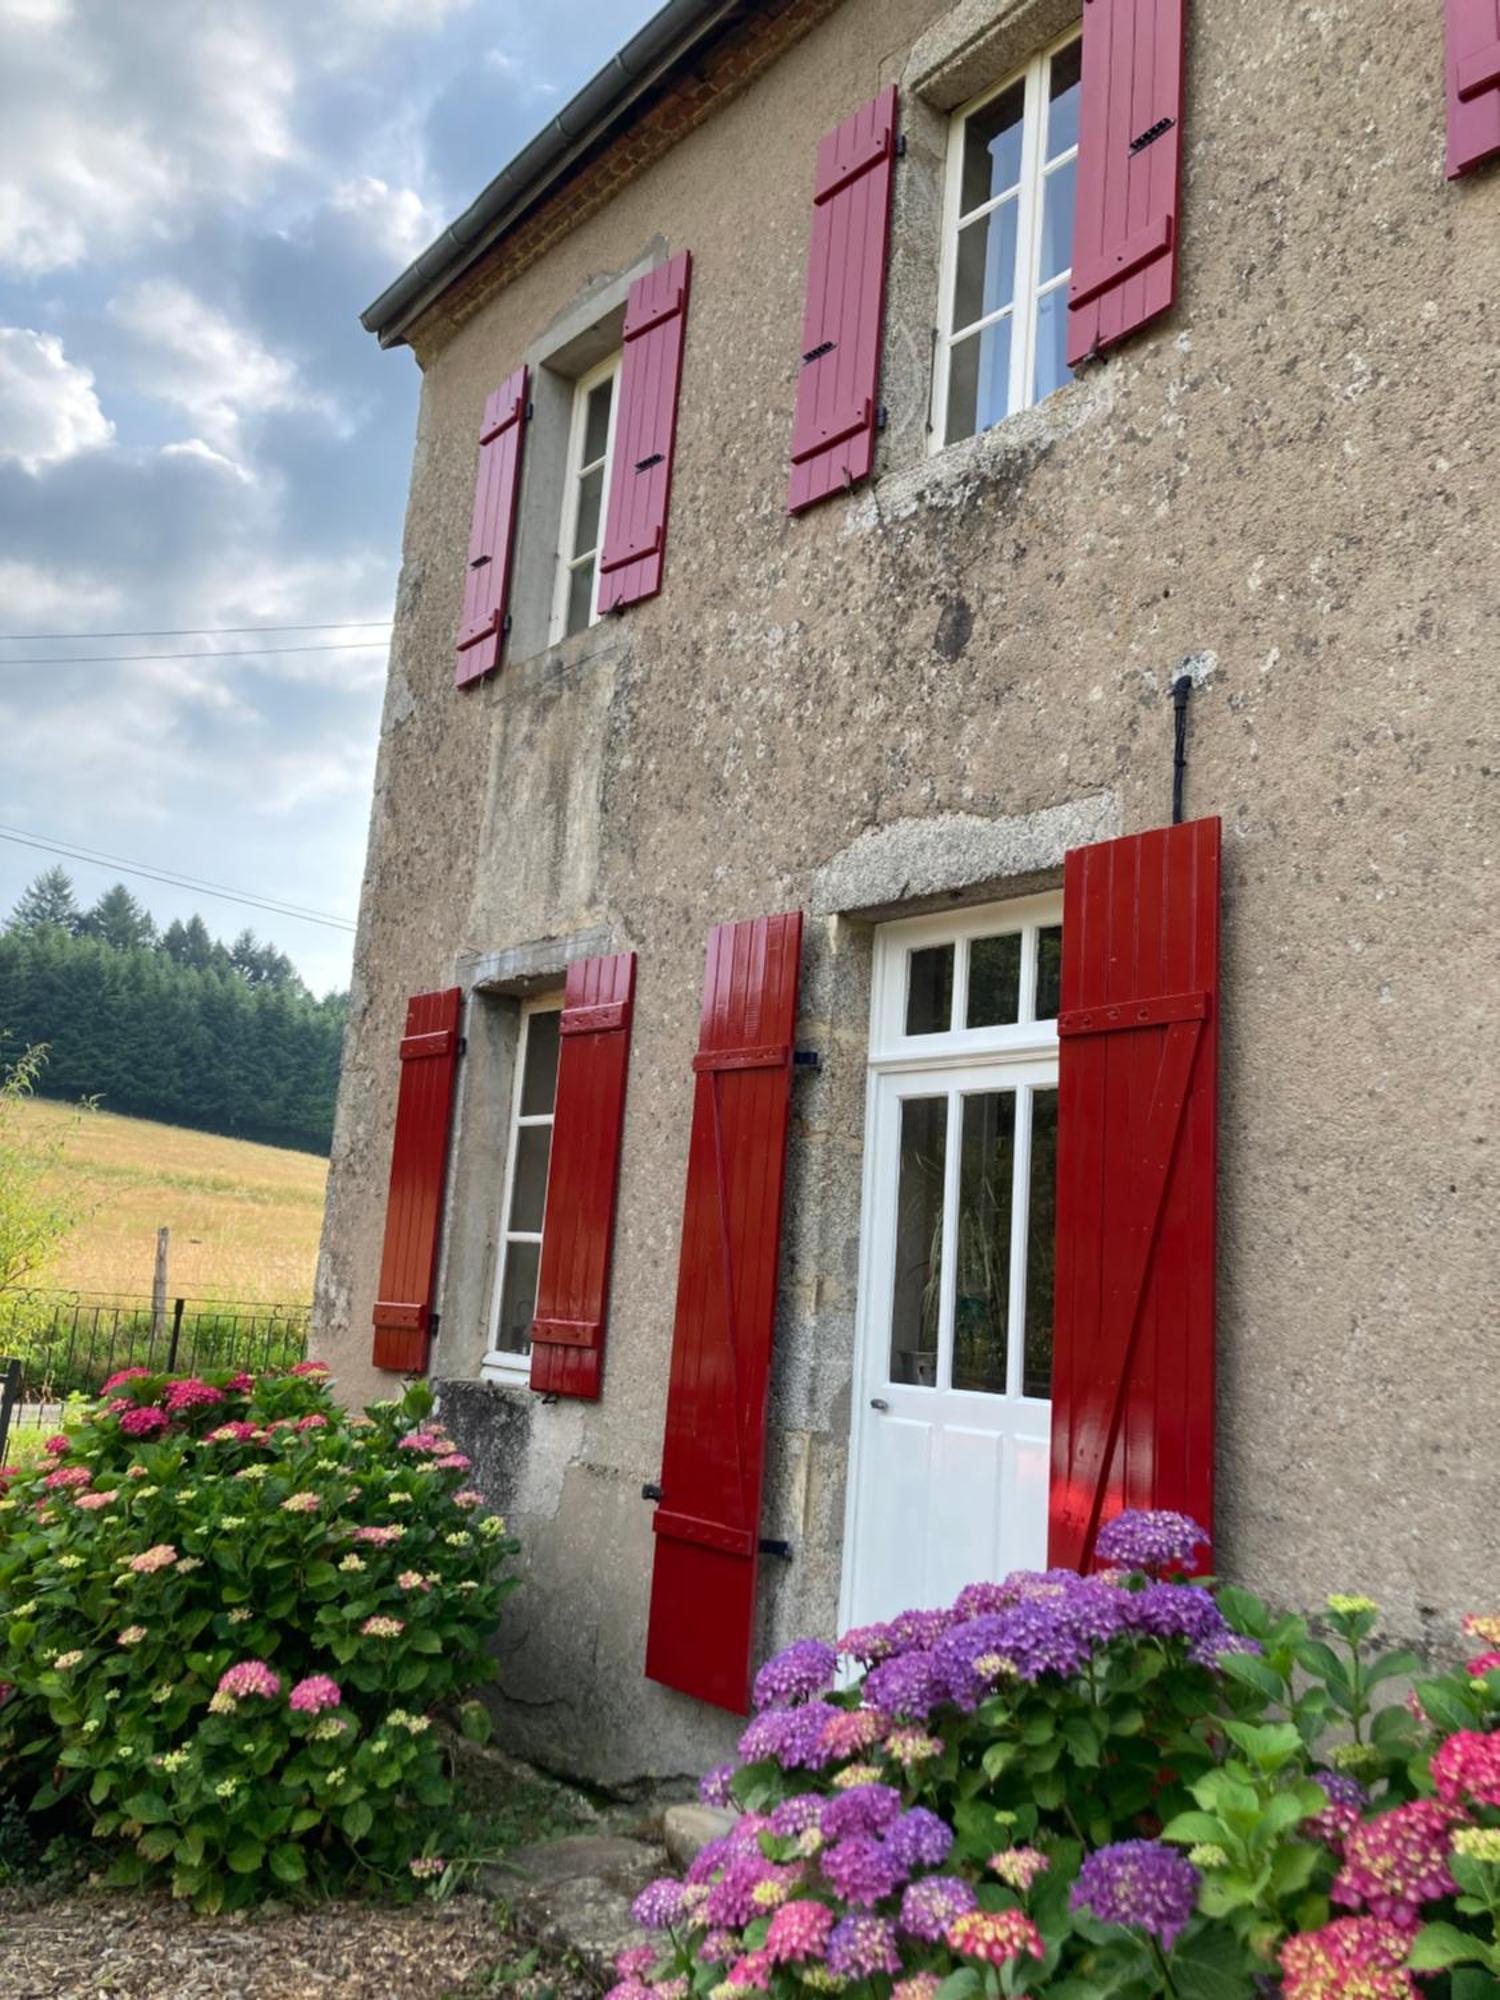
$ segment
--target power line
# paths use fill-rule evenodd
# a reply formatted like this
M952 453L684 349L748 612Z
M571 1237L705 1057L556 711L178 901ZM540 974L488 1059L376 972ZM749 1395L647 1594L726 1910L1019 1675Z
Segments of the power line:
M0 634L0 642L41 642L152 637L220 636L265 633L365 629L392 624L390 618L319 624L295 625L264 625L230 628L185 628L178 630L159 628L130 631Z
M349 642L331 645L296 646L288 648L240 649L218 652L200 650L191 652L125 655L44 656L0 659L0 666L78 664L145 663L190 660L216 662L222 660L296 654L359 650L385 650L389 640L367 642Z
M20 830L0 826L0 839L89 865L113 868L130 875L206 895L282 917L317 924L352 934L357 929L352 921L192 878L92 850L43 839Z

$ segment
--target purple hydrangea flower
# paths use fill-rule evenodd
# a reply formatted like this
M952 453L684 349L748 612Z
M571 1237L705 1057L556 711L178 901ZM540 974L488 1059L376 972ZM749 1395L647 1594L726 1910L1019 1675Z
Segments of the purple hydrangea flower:
M664 1877L653 1881L637 1896L632 1906L632 1916L641 1929L662 1930L675 1927L683 1918L683 1884L674 1878Z
M778 1804L769 1815L769 1830L779 1838L793 1838L812 1827L820 1827L825 1801L820 1795L808 1793L796 1795Z
M763 1882L796 1881L800 1872L796 1869L780 1868L756 1852L742 1850L729 1857L718 1880L711 1889L703 1911L704 1921L711 1926L743 1926L763 1911L755 1899L754 1891Z
M1071 1890L1071 1908L1090 1912L1098 1921L1144 1930L1169 1950L1193 1914L1200 1879L1198 1873L1179 1852L1157 1841L1135 1840L1102 1847L1087 1857Z
M1005 1615L988 1614L968 1619L951 1627L939 1640L934 1650L933 1659L947 1686L951 1698L960 1707L971 1710L994 1683L994 1662L1005 1660Z
M929 1876L910 1885L904 1892L900 1913L900 1927L907 1935L925 1942L935 1942L943 1936L949 1924L978 1906L975 1892L967 1882L955 1877Z
M1182 1513L1165 1510L1126 1510L1102 1528L1097 1536L1094 1553L1101 1564L1129 1570L1160 1571L1191 1568L1198 1549L1208 1545L1210 1537L1199 1525Z
M904 1813L884 1834L884 1845L908 1875L919 1867L939 1867L948 1857L955 1839L953 1829L935 1812L919 1806Z
M757 1710L782 1707L822 1692L832 1685L837 1666L837 1655L831 1646L817 1639L800 1639L779 1653L759 1670L754 1681L754 1704Z
M929 1651L954 1620L951 1610L905 1610L887 1626L896 1654Z
M1016 1600L1016 1592L1012 1584L981 1581L965 1587L956 1600L952 1612L954 1624L960 1624L980 1617L991 1616L1009 1608Z
M845 1978L869 1978L880 1972L895 1973L902 1968L893 1924L877 1916L852 1914L843 1918L835 1927L828 1942L827 1967L835 1976Z
M865 1697L886 1713L918 1720L925 1719L932 1709L946 1698L948 1691L941 1671L927 1654L909 1653L885 1661L871 1670L865 1681Z
M1328 1805L1302 1823L1301 1832L1341 1852L1343 1842L1358 1824L1369 1801L1369 1793L1357 1779L1326 1769L1317 1769L1311 1775L1327 1796Z
M873 1665L892 1657L896 1650L896 1641L890 1625L884 1623L875 1623L864 1626L852 1628L842 1636L838 1643L838 1652L865 1665Z
M700 1780L698 1794L701 1803L718 1807L726 1807L732 1803L731 1783L737 1767L732 1763L725 1763L712 1768Z
M749 1764L771 1758L785 1769L803 1767L817 1769L829 1760L821 1741L828 1720L844 1712L822 1701L810 1701L791 1708L771 1708L753 1719L741 1737L739 1745L741 1757Z
M705 1843L686 1870L685 1882L690 1885L708 1884L718 1869L726 1863L733 1851L728 1836L722 1836Z
M881 1841L866 1835L854 1835L826 1850L822 1857L822 1867L827 1880L845 1902L860 1907L870 1907L892 1894L902 1885L907 1873Z
M901 1813L901 1795L894 1787L881 1783L871 1783L850 1788L825 1802L820 1824L826 1838L834 1842L858 1834L877 1834L892 1824Z

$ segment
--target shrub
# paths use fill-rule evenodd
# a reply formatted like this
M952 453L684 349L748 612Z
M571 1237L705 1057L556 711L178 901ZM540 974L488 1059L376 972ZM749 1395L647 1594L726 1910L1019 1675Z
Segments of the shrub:
M663 1943L625 1955L611 2000L741 2000L856 1989L872 2000L966 2000L1034 1992L1065 2000L1233 2000L1281 1990L1289 2000L1416 2000L1415 1968L1441 1973L1421 1994L1471 2000L1500 1993L1500 1653L1396 1700L1394 1683L1422 1669L1414 1655L1371 1649L1378 1613L1364 1598L1331 1598L1319 1637L1301 1617L1275 1617L1251 1594L1186 1578L1203 1535L1180 1516L1129 1515L1111 1526L1099 1548L1118 1568L1092 1577L1058 1570L969 1587L949 1610L915 1612L846 1635L838 1648L804 1639L762 1668L738 1761L704 1780L704 1796L744 1808L732 1832L700 1853L684 1883L663 1879L642 1895L635 1914ZM840 1655L857 1672L853 1686L836 1686Z
M0 1484L0 1791L29 1798L33 1812L80 1819L113 1855L108 1881L125 1885L158 1876L205 1911L240 1906L268 1892L379 1878L412 1892L451 1790L434 1718L494 1671L485 1648L511 1581L498 1574L517 1546L464 1481L469 1462L427 1421L433 1401L425 1386L351 1417L332 1403L321 1363L281 1374L171 1377L130 1369L49 1448L47 1461ZM471 1703L464 1719L478 1731L483 1713Z

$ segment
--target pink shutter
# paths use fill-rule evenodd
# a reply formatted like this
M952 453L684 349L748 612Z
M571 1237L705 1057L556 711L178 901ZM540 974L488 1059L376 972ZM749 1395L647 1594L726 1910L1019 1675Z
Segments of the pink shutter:
M635 954L625 953L572 961L567 969L537 1299L531 1333L531 1389L542 1393L594 1400L599 1395L636 967Z
M1066 858L1063 922L1049 1561L1087 1569L1099 1527L1124 1508L1183 1510L1212 1533L1215 1435L1215 1219L1219 946L1220 821L1207 819L1073 850Z
M634 283L630 291L625 322L613 461L599 573L599 612L618 611L656 594L661 589L691 265L690 253L684 252Z
M1500 153L1500 0L1446 0L1447 34L1447 177L1456 178Z
M516 370L486 401L479 442L479 459L462 620L457 640L455 680L458 688L470 685L499 668L508 621L507 607L527 409L528 374L524 366Z
M1072 367L1117 343L1171 307L1176 299L1187 0L1085 0L1077 195L1069 308L1068 360Z
M889 87L825 137L818 148L802 342L787 508L792 515L870 475L877 426L882 331L896 137L896 89Z

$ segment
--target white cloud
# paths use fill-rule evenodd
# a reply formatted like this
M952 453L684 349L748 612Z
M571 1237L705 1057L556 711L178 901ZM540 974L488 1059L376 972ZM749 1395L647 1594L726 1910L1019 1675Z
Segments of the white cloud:
M131 371L137 389L187 413L202 432L209 448L234 447L243 418L279 411L306 411L334 419L334 405L305 386L293 361L264 347L254 336L175 279L157 278L134 283L109 304L110 318L133 339Z
M391 259L409 262L436 236L441 225L440 213L411 188L393 188L382 179L368 175L339 185L327 206L335 214L349 218L380 252Z
M68 360L58 337L26 328L0 326L0 459L16 462L32 475L81 452L110 442L114 427L104 415L94 390L92 373Z
M55 567L45 569L26 561L0 560L0 600L7 629L66 629L69 625L115 619L126 601L120 589L86 577L80 578Z

